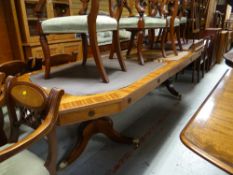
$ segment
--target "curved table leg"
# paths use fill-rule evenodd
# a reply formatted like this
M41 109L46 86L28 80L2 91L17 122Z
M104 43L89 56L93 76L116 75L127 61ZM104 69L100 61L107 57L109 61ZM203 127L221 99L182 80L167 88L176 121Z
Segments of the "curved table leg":
M99 133L101 133L105 135L112 140L119 143L128 144L132 144L136 145L136 148L139 144L139 140L124 136L113 129L113 122L110 118L106 117L105 117L91 121L85 122L80 125L78 133L79 137L79 139L74 148L71 152L67 157L67 158L60 163L59 166L60 170L65 168L77 159L85 149L91 137Z
M181 100L182 99L182 95L174 88L174 86L170 80L168 80L163 83L164 85L165 87L166 85L167 90L173 95L179 99L177 100Z

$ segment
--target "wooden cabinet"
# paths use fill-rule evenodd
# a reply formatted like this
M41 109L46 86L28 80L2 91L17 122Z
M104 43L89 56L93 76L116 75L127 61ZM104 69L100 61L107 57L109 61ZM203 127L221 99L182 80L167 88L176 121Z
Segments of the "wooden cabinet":
M30 59L31 57L35 57L39 58L44 57L42 50L40 46L39 38L36 31L37 19L34 13L34 10L38 0L21 0L19 1L14 1L16 2L18 18L19 18L19 25L21 30L22 46L24 51L25 59ZM63 53L71 54L73 52L78 52L77 60L82 59L82 48L81 42L79 38L75 38L75 34L63 34L61 35L48 35L48 41L50 44L51 51L51 55ZM57 17L68 16L72 15L72 0L47 0L46 6L44 12L42 16L42 20L45 20L51 18Z
M50 45L50 49L51 55L62 54L78 53L77 60L81 60L83 55L82 54L82 46L79 40L75 40L71 41L71 39L69 42L59 43L51 43ZM25 46L24 49L26 57L31 58L29 57L43 58L44 56L42 49L40 46L36 45L37 46Z
M0 36L1 40L0 45L0 64L4 62L17 59L19 60L23 59L23 52L21 48L21 41L16 12L15 7L14 0L0 0Z

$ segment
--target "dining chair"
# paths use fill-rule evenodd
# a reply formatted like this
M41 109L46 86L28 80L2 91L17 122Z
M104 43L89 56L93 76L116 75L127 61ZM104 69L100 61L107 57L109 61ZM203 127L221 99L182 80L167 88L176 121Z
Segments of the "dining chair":
M5 78L10 75L14 76L18 76L23 74L27 72L27 68L28 68L26 63L20 60L13 60L0 64L0 100L4 98L4 90ZM4 122L4 114L2 109L4 105L4 104L2 101L0 104L0 128L2 128L4 127L4 123L5 125L9 125L5 123ZM7 138L5 134L0 129L0 133L2 140L0 140L0 145L4 144L7 140Z
M187 43L187 36L186 38L187 33L188 17L188 13L187 8L188 4L188 0L181 0L179 5L179 9L178 14L180 21L180 31L182 36L183 42L183 43Z
M58 112L59 106L64 90L52 89L48 94L40 87L34 84L27 82L17 81L16 77L9 76L6 80L5 85L4 98L5 104L9 112L9 117L11 129L10 137L7 144L1 145L0 150L0 174L9 175L17 174L18 175L56 175L56 159L57 155L56 148L57 150L56 131L56 122L58 118ZM28 147L45 136L48 143L48 154L46 162L33 153L27 150ZM19 127L23 124L33 128L32 132L23 138L19 139L20 132L19 131Z
M180 5L178 0L177 1L169 0L150 0L151 3L157 5L159 10L156 14L152 7L149 9L150 15L156 18L166 18L168 22L168 26L164 28L159 28L159 33L157 37L156 42L160 41L161 45L162 52L164 57L166 57L165 46L168 40L168 33L170 37L169 39L171 43L172 49L175 55L179 55L178 54L176 47L176 41L178 42L178 46L182 52L183 48L181 42L181 27L184 22L185 22L185 18L181 18L179 15L179 11ZM151 42L154 43L154 31L152 31L153 35L152 33L153 38L152 38Z
M94 59L96 65L103 82L108 83L109 81L107 74L102 61L98 45L97 36L97 32L113 31L113 41L117 53L117 57L122 71L126 71L126 67L124 61L122 57L120 45L118 25L117 19L113 17L105 15L98 15L99 9L99 0L81 0L82 4L82 8L79 12L79 15L73 16L57 17L49 19L42 21L42 12L46 4L46 0L39 0L35 10L36 14L38 18L38 24L37 28L40 38L40 42L44 53L45 61L45 78L49 78L51 69L51 66L57 65L58 56L62 63L70 61L71 57L68 55L63 54L62 57L58 55L52 56L49 49L49 45L46 36L50 34L58 34L77 33L81 34L83 49L83 66L85 66L87 61L87 50L88 46L87 41L87 33L88 33L90 44L92 51ZM109 5L110 11L113 5L111 0L109 0ZM91 3L89 11L88 15L88 5ZM120 4L115 7L120 8L121 6Z
M177 13L178 4L178 0L170 1L168 2L171 2L172 10L172 16L169 18L155 18L154 16L150 15L145 15L145 14L147 3L145 0L135 0L135 7L137 11L138 15L133 15L133 11L132 7L129 6L127 0L123 0L123 8L127 9L129 13L129 17L121 17L119 21L119 28L121 29L125 29L131 32L131 37L127 53L127 58L130 54L131 50L132 50L135 38L137 35L137 51L138 61L140 65L144 65L144 60L142 52L143 41L144 35L144 31L147 29L151 29L166 28L171 27L171 35L174 40L174 29L173 29L175 25L179 25L179 20L175 18L175 17ZM157 11L158 5L157 7L156 2L157 0L150 0L149 2L149 6L154 10L152 11ZM165 57L165 51L163 46L164 44L164 40L162 40L162 52Z

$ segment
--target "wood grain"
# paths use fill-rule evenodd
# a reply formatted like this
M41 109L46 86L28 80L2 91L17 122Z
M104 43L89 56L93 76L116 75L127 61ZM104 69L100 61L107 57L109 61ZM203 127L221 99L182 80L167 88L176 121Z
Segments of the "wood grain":
M169 78L174 75L185 67L190 64L200 56L202 49L195 52L191 51L185 56L181 59L177 61L167 61L165 66L159 69L152 72L145 77L126 87L121 89L109 92L98 94L91 95L87 96L77 96L66 94L63 96L59 112L60 117L58 121L59 125L67 125L95 119L105 116L109 116L122 111L131 105L151 91L157 87ZM26 81L30 81L30 74L27 74L18 78L21 80Z
M181 139L185 145L209 161L231 174L233 174L233 136L233 110L232 106L233 92L233 71L229 71L222 79L216 87L190 121L181 134Z
M10 38L9 35L7 23L5 14L4 5L3 1L0 1L0 29L1 27L0 34L1 41L0 44L0 63L2 63L6 61L9 61L13 59L13 54L9 38Z

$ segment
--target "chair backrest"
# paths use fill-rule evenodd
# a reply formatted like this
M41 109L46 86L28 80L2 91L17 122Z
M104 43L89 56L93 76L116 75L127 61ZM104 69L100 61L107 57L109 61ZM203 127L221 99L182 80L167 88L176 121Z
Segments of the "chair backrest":
M149 6L148 4L148 10L149 16L162 16L162 1L156 0L149 0L148 2Z
M28 126L34 129L38 128L43 122L49 114L52 108L58 108L58 102L54 102L53 98L54 94L52 93L58 93L57 90L52 89L49 95L45 92L45 90L38 86L34 84L29 82L25 82L17 81L16 78L8 77L5 83L5 100L9 115L10 119L11 128L10 141L14 142L18 140L19 133L18 130L20 125L23 124Z
M27 82L22 82L18 81L15 77L9 76L5 82L5 89L4 93L5 103L7 107L8 111L8 115L10 120L10 127L11 131L10 136L9 143L15 143L4 151L0 151L0 162L5 160L23 150L36 141L40 139L46 135L49 146L49 152L47 160L45 165L51 174L55 174L56 168L56 146L55 129L56 123L58 116L59 105L61 100L62 95L65 94L63 90L52 89L48 94L40 87L34 84ZM19 128L21 124L23 124L31 127L36 130L31 133L22 139L18 141L19 133Z
M169 16L173 17L170 19L175 19L175 18L178 14L178 0L149 0L149 15L151 16L155 16L153 17L157 16L164 17Z
M199 33L200 31L205 29L206 21L208 13L208 11L210 0L191 0L191 13L192 29L192 33Z
M100 0L80 0L80 3L78 3L79 7L80 5L81 7L78 13L80 15L85 15L89 14L89 16L91 16L96 17L98 14L99 9L100 11ZM103 10L107 10L108 14L112 13L117 7L119 11L120 10L120 6L115 4L121 3L121 0L102 0L108 2L108 10L106 9ZM39 0L37 5L35 9L35 12L38 18L41 18L42 12L45 7L47 0ZM113 17L115 16L114 14ZM105 2L104 4L106 4Z
M178 11L178 16L181 17L187 17L188 13L187 10L188 4L188 0L180 0Z

